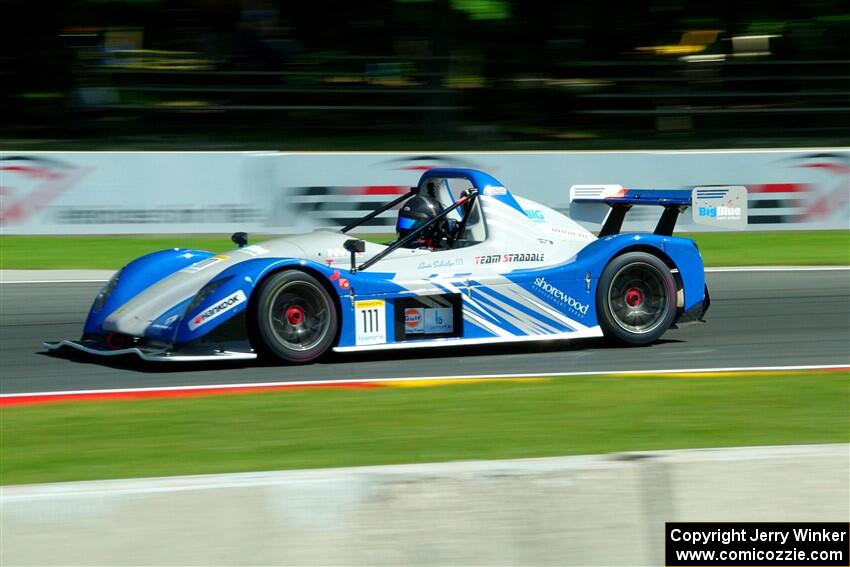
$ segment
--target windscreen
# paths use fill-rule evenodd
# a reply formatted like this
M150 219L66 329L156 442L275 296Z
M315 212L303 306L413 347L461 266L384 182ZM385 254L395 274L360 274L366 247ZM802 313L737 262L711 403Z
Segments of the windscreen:
M468 179L462 178L428 178L421 189L425 194L438 200L443 208L449 207L474 187ZM486 239L486 229L480 213L480 203L476 200L467 218L464 233L461 239L468 242L480 242ZM463 206L449 212L448 218L458 222L463 221Z

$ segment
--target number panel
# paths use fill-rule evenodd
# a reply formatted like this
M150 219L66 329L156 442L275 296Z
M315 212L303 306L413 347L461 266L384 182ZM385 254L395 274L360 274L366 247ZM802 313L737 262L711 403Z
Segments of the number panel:
M387 342L386 329L386 306L384 300L355 301L355 340L357 345L383 344Z

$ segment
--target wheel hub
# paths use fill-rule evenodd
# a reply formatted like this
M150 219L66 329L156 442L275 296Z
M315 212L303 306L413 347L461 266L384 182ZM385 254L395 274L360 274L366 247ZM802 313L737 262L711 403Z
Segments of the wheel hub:
M305 311L301 307L293 306L286 309L285 315L287 322L291 325L296 326L300 324L304 321L305 317Z
M627 290L625 294L625 300L626 304L630 307L637 307L641 305L644 300L644 295L642 291L636 287L632 287Z

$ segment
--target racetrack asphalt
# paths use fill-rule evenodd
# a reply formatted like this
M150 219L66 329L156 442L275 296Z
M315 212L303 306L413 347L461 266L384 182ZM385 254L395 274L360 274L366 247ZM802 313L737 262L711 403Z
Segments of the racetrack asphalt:
M670 330L655 345L639 348L610 348L601 340L535 343L333 355L321 362L307 366L276 366L258 362L192 363L145 363L134 357L96 358L84 355L49 355L41 341L79 337L88 308L101 283L3 283L0 287L0 393L10 393L316 380L573 372L850 364L850 270L830 271L749 271L713 272L706 274L713 303L704 322Z

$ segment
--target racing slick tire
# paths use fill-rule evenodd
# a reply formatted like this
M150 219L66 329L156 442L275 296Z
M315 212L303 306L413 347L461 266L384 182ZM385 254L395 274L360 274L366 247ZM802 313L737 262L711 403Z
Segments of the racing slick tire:
M677 287L670 269L656 256L642 252L629 252L612 259L602 273L597 290L597 310L599 323L606 338L621 345L637 346L651 343L661 336L672 324L676 314Z
M253 346L260 357L276 359L291 363L303 363L312 361L323 355L335 341L338 325L337 311L333 299L323 285L314 277L302 271L290 270L274 274L262 283L257 300L252 311L250 334Z

